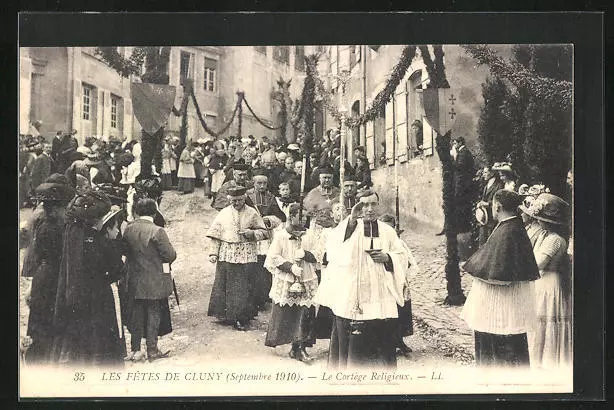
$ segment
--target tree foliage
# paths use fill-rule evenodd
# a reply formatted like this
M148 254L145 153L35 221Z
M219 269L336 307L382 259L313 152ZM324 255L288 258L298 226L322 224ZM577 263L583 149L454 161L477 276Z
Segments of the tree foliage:
M516 45L513 50L513 61L505 64L502 59L498 58L495 65L490 67L495 77L487 80L482 89L484 103L478 124L479 142L489 163L506 160L511 161L522 183L532 184L542 183L548 186L554 194L564 196L566 192L566 175L571 166L572 105L570 86L572 78L572 50L570 46L532 45Z

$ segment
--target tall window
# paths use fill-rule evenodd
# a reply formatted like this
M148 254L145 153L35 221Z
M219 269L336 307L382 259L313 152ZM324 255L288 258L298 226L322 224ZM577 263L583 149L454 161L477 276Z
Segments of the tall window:
M386 122L385 109L382 109L378 114L373 123L373 136L374 156L373 164L384 165L386 164L387 152L388 147L386 145ZM391 151L392 147L389 148Z
M204 68L204 88L206 91L215 92L217 87L216 86L217 61L217 60L205 57Z
M111 95L111 127L117 129L118 127L118 116L119 98L115 96Z
M386 134L386 158L389 165L393 164L396 156L401 162L407 160L407 135L408 130L407 123L407 100L406 83L401 83L395 91L394 97L386 106L386 116L385 120Z
M304 46L296 46L295 49L295 69L300 71L304 71L305 69L305 57Z
M193 79L193 73L192 54L188 52L181 51L180 58L180 84L183 85L186 79Z
M89 85L83 84L82 89L82 120L90 120L91 116L92 104L93 95L94 91L94 87Z
M254 46L254 49L258 52L265 55L267 54L267 47L265 46Z
M422 72L418 70L410 75L408 86L408 123L410 127L409 132L409 150L412 154L413 157L420 156L423 148L423 131L420 126L423 122L423 109L421 99L421 94L422 90L421 81Z
M289 47L287 46L275 46L274 48L273 57L276 61L288 64L289 62Z

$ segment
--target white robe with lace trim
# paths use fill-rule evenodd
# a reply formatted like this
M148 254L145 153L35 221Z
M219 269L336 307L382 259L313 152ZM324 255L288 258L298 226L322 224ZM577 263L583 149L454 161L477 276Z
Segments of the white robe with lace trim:
M394 272L385 271L384 264L374 262L366 251L370 245L370 238L364 236L364 223L360 218L352 235L344 241L345 234L349 219L348 217L329 233L326 248L328 264L326 268L328 277L325 286L322 282L314 299L316 303L329 307L335 315L346 319L363 320L398 318L397 305L404 306L403 288L406 280L408 257L405 247L392 227L378 221L379 237L373 238L373 249L381 249L391 257ZM362 313L355 310L358 301Z

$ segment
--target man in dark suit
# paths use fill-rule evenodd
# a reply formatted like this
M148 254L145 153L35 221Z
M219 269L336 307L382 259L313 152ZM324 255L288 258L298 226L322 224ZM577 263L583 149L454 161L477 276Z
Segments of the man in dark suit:
M56 162L57 162L59 157L60 151L60 147L62 139L62 131L57 131L52 141L51 150L51 157L55 163Z
M154 199L148 198L142 198L135 204L134 211L136 219L128 224L123 235L126 246L126 264L128 279L128 296L133 304L129 320L131 336L131 358L136 361L141 357L140 346L142 337L146 337L147 354L149 361L168 356L169 351L163 352L158 349L158 335L170 333L170 313L168 309L168 298L172 292L172 279L170 273L170 264L178 257L164 229L154 224L153 220L157 213L157 205ZM160 325L165 322L168 327L168 331L164 332Z
M465 141L463 137L456 137L452 143L452 150L454 174L455 200L455 209L454 228L455 233L462 233L471 231L472 205L473 205L474 185L473 178L475 174L475 168L474 158L472 154L465 145Z

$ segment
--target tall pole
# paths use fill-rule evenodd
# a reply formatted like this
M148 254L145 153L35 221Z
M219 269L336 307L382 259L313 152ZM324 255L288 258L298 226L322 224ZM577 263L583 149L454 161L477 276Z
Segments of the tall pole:
M339 110L341 117L340 144L340 171L339 180L340 190L339 197L340 203L343 203L343 184L345 173L345 167L346 155L345 151L346 147L347 125L347 111L345 99L346 83L350 80L351 74L348 70L343 70L338 77L341 87Z
M400 215L399 192L399 178L398 165L399 161L398 146L398 133L396 127L396 120L395 115L396 105L394 96L392 101L393 111L393 148L394 170L395 194L395 210L396 230L398 234L400 231L400 226L399 221Z

